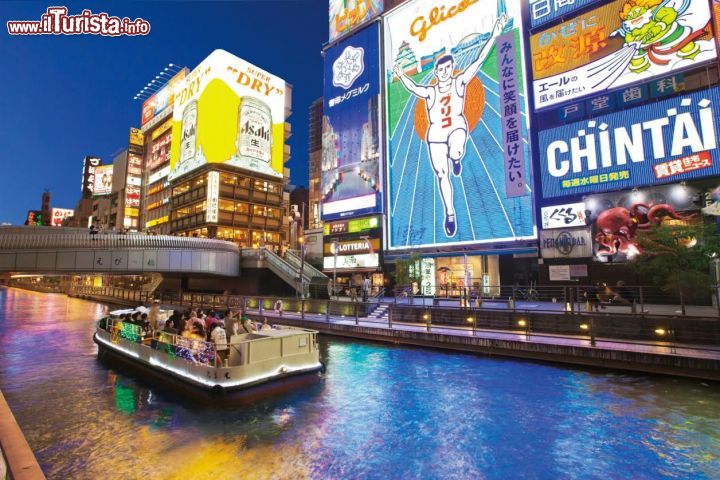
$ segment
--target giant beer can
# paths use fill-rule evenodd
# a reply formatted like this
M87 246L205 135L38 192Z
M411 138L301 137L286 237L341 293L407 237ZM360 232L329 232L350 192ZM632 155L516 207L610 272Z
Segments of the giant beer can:
M250 97L243 97L239 106L238 121L237 153L240 159L252 162L262 162L270 166L272 155L272 116L270 108L261 100Z
M196 145L197 137L196 133L197 127L197 101L193 100L186 105L183 111L181 129L182 127L181 136L179 163L183 164L189 160L193 159L196 153Z

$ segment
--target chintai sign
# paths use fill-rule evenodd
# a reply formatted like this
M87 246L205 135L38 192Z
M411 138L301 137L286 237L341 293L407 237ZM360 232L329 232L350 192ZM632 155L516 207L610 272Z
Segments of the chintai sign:
M717 146L720 100L720 87L715 87L648 105L540 132L539 136L543 197L548 198L591 192L598 192L674 182L720 174L720 158Z

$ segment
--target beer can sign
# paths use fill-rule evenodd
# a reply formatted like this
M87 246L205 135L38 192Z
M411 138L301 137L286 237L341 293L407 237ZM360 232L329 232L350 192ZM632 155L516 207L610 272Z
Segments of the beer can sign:
M270 108L263 102L257 99L249 97L244 97L241 101L238 113L238 127L237 148L240 159L251 162L255 161L264 163L270 166L272 155L272 117Z
M185 108L183 112L182 121L181 147L180 154L179 163L184 164L189 160L193 159L196 153L196 147L197 107L197 101L193 99Z

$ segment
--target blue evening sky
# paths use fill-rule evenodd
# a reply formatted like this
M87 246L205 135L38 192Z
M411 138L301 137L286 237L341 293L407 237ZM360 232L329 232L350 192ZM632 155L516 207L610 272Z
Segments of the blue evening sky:
M285 165L291 169L291 182L297 185L308 185L308 108L311 102L322 95L322 61L320 50L328 35L327 0L238 0L230 1L1 2L0 7L0 166L0 222L23 223L28 209L39 209L43 190L50 189L53 207L74 208L80 194L82 160L85 155L99 155L109 164L113 154L127 146L129 126L140 126L141 103L132 97L168 63L194 67L214 49L222 48L284 79L293 85L293 114L290 118L293 134L289 141L293 158ZM47 6L67 5L70 14L79 14L84 8L130 19L141 17L149 21L152 29L148 36L115 38L90 35L68 36L9 36L5 22L9 20L39 20Z

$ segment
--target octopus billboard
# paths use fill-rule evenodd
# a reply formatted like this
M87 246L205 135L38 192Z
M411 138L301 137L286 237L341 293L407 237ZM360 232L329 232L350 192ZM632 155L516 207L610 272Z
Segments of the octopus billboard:
M635 190L588 196L585 200L586 215L593 229L594 254L601 262L611 256L616 260L628 259L642 253L642 249L635 240L639 231L647 230L657 225L692 221L700 218L699 210L703 199L701 191L695 187L678 184L639 190Z

